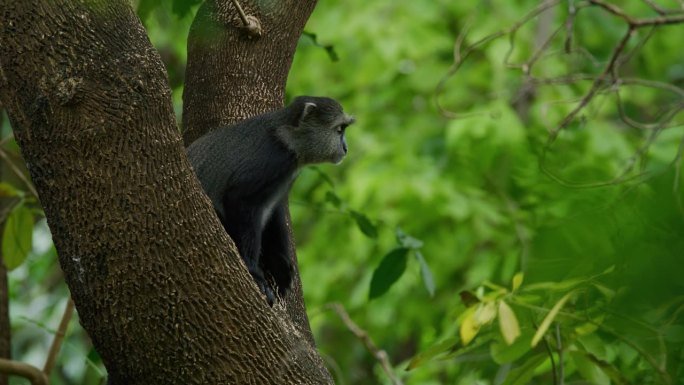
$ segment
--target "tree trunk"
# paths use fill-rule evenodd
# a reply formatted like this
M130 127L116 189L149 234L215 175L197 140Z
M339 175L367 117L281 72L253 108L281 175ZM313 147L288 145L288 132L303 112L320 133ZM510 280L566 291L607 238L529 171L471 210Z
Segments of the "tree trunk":
M317 353L288 318L281 316L266 304L221 226L190 167L175 122L164 68L132 9L125 0L72 0L28 1L0 0L0 101L8 111L15 134L38 191L80 319L107 367L111 384L311 384L332 382Z

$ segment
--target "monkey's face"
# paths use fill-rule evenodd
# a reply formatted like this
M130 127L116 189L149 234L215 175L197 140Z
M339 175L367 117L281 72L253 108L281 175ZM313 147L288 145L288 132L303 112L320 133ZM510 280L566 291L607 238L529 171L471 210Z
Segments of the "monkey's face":
M316 163L329 162L337 164L342 161L347 152L347 146L345 138L345 132L347 127L354 122L354 118L344 113L337 102L333 105L321 105L321 103L306 103L299 123L297 139L299 143L299 158L305 163Z

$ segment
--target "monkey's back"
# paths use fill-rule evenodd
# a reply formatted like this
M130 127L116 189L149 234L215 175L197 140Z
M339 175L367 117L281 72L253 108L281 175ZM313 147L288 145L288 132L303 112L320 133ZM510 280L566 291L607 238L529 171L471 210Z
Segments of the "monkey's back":
M248 205L252 202L262 202L270 197L278 187L282 186L284 182L292 179L297 167L295 155L288 150L274 135L276 127L269 125L269 113L229 126L223 127L209 133L198 139L188 147L187 153L194 170L211 201L222 220L226 217L225 204L226 200L233 201L237 204Z

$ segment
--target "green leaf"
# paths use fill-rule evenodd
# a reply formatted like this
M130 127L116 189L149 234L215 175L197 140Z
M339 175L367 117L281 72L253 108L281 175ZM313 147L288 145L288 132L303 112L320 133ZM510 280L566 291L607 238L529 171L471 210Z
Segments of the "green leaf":
M474 315L474 320L480 325L485 325L491 323L495 318L497 314L495 303L492 301L481 302L477 308Z
M5 182L1 182L3 183L0 183L0 198L3 198L14 197L22 195L20 191L10 184Z
M603 385L610 385L610 379L601 369L598 365L588 358L588 354L580 351L569 351L570 356L571 356L578 371L584 379L589 380L592 384Z
M512 309L503 300L499 302L499 307L498 311L499 317L499 323L502 335L505 341L508 345L512 345L515 341L520 335L520 329L518 321L516 316Z
M435 290L435 285L433 276L431 271L422 253L418 250L414 250L414 254L419 263L421 275L424 285L428 292L431 297L434 296Z
M531 350L530 343L532 336L532 332L524 333L515 340L513 344L509 345L507 343L499 341L493 342L490 346L490 354L495 362L500 365L513 362L517 360Z
M464 346L468 345L476 336L479 331L481 324L476 320L475 315L477 307L474 306L466 310L464 317L461 323L459 331L462 342Z
M309 38L314 46L324 49L333 63L339 61L339 57L336 52L333 45L328 45L320 44L317 40L317 35L310 32L304 31L301 36Z
M513 276L512 283L512 291L516 291L522 284L524 278L524 274L522 272L518 272Z
M333 205L334 207L338 208L342 205L342 200L332 191L327 191L325 196L325 200Z
M504 382L500 385L525 385L533 378L535 369L542 364L548 356L544 353L542 353L534 356L529 359L522 365L510 371Z
M201 3L204 0L173 0L172 7L172 12L179 18L183 18L190 13L191 9L195 6Z
M433 358L438 355L452 351L453 351L460 341L457 337L451 337L432 346L426 350L413 357L410 362L405 371L409 371L418 367L425 362Z
M406 269L407 259L409 249L405 248L398 248L389 252L382 260L373 273L370 285L369 298L371 300L380 296L387 292L392 285L399 279Z
M424 242L419 239L413 237L403 232L401 228L397 227L395 231L398 243L402 246L411 249L417 249L422 248Z
M354 219L356 221L357 225L364 235L374 239L377 238L378 234L376 226L372 224L370 220L363 214L356 211L350 210L350 214Z
M532 340L531 345L534 348L544 335L550 326L552 322L556 316L563 306L571 296L574 292L569 292L562 297L553 307L544 319L540 325Z
M30 209L21 204L14 207L7 219L5 225L2 242L2 254L4 258L4 263L8 270L12 270L22 264L25 259L32 248L33 223L33 218Z
M137 11L138 16L144 24L152 12L152 11L157 8L162 4L162 0L141 0L138 4Z

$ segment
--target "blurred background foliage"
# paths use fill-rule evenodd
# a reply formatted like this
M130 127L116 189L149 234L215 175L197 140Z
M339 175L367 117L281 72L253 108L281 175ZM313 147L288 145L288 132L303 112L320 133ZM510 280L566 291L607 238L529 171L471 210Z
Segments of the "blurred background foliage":
M603 71L627 28L623 20L597 7L580 9L586 2L567 0L537 16L511 34L477 45L478 40L516 24L541 3L533 0L461 2L454 1L330 0L318 4L300 41L288 83L287 99L304 94L333 96L358 120L348 131L350 154L340 167L324 166L303 171L294 187L290 203L306 302L317 343L338 384L382 384L393 383L373 356L327 305L338 302L389 357L396 377L406 384L684 384L684 222L682 162L684 91L684 52L681 48L684 24L636 30L620 60L618 84L607 84L557 136L551 134L591 88L593 79ZM2 127L4 243L32 245L26 259L20 251L3 249L6 264L17 265L9 274L14 358L41 366L68 296L40 208L20 174L26 174L5 115ZM135 5L167 67L176 111L180 116L187 33L198 1L141 0ZM105 370L80 327L73 321L52 379L53 384L98 384ZM659 16L653 1L613 1L637 19ZM682 1L666 0L657 2L662 9L683 9ZM570 13L578 9L573 22L565 25ZM459 54L472 47L465 61ZM672 87L652 87L656 81Z

